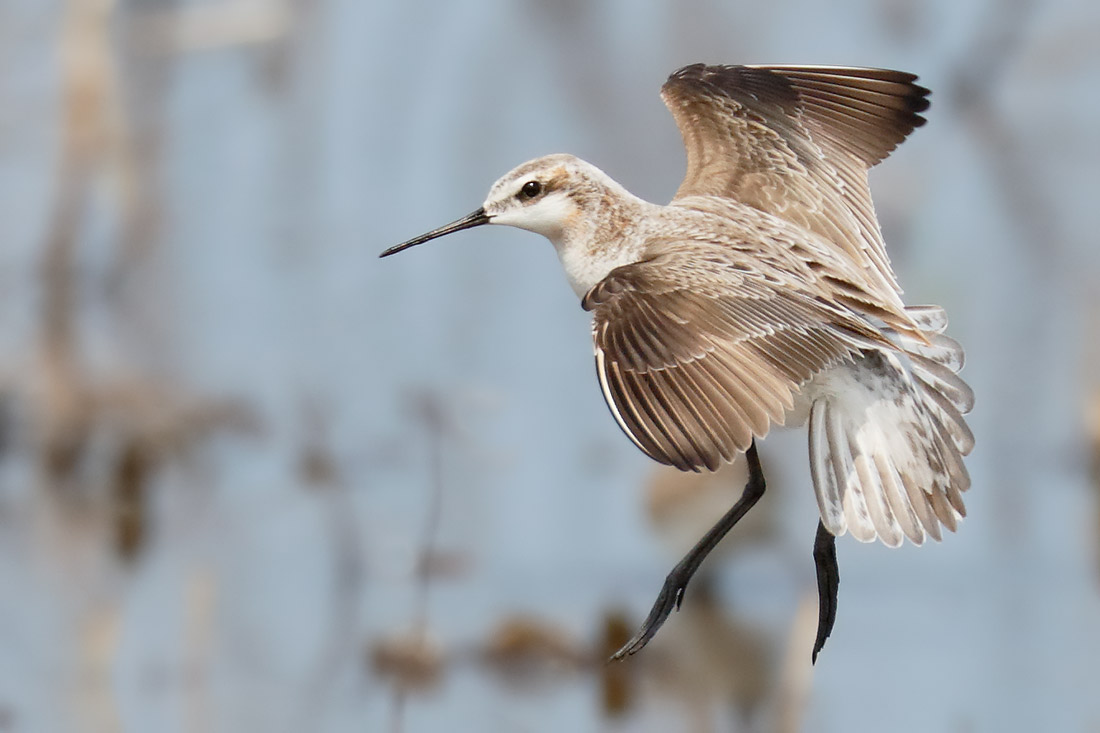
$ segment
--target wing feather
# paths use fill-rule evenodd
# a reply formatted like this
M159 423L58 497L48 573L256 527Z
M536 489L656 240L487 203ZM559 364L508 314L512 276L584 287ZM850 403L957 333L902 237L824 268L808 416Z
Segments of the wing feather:
M771 66L707 66L698 63L673 73L662 89L662 96L681 130L688 156L687 174L676 196L677 200L703 195L733 198L816 233L848 255L865 273L867 290L898 307L900 290L890 264L869 193L867 170L887 156L911 131L925 122L920 113L928 108L928 90L914 83L916 76L896 71L839 67Z
M593 338L601 387L616 421L640 448L654 459L687 470L713 469L748 448L754 437L763 437L794 403L794 394L820 371L852 356L875 338L875 332L857 316L829 306L801 288L770 281L741 262L721 260L730 250L716 247L711 258L699 256L699 242L678 250L674 245L646 260L617 268L585 295L584 306L593 312Z

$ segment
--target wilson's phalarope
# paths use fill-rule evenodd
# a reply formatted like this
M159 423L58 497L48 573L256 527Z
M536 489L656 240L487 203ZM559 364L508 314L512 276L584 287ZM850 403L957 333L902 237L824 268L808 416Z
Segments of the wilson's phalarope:
M662 625L705 556L764 493L765 482L754 444L775 424L809 424L810 467L821 516L814 546L820 605L814 660L833 627L839 578L834 538L848 531L861 542L879 539L890 546L941 538L941 524L953 531L965 512L961 494L970 484L962 459L973 448L973 437L962 416L972 408L973 392L960 378L964 350L943 333L948 320L939 306L904 306L872 205L866 173L924 121L928 93L911 74L877 69L799 66L696 66L673 72L661 91L687 146L688 172L673 201L667 207L640 200L591 164L568 155L551 155L525 163L495 182L483 206L464 218L384 251L383 257L452 232L484 224L506 224L542 234L554 244L571 285L592 317L598 379L611 412L627 436L651 458L684 470L711 470L745 452L751 476L740 499L670 573L642 629L615 657L638 652Z

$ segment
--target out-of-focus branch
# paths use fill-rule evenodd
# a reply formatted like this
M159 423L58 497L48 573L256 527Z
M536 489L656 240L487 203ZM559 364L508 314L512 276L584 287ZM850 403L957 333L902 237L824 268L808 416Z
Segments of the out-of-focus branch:
M42 322L36 395L42 402L37 435L41 442L40 465L48 481L57 482L70 470L78 454L87 412L80 393L73 318L77 288L74 275L75 251L92 178L109 135L116 91L113 62L107 40L107 25L112 7L112 0L69 0L64 13L60 41L62 76L62 101L61 150L56 178L58 188L44 246L42 265Z
M429 477L430 497L417 555L416 570L417 589L412 614L412 630L403 634L378 641L371 650L371 661L376 671L394 678L391 730L400 732L404 725L404 714L409 691L433 685L439 679L444 660L442 652L429 636L429 595L437 564L436 542L442 513L445 477L443 454L445 439L452 431L443 400L436 394L426 391L412 396L410 407L414 418L425 434Z
M168 55L210 50L226 47L259 44L282 40L290 34L294 27L294 13L288 3L280 0L226 0L222 2L187 5L167 9L145 10L136 15L129 27L131 43L138 52L149 55Z
M1020 138L1006 121L1009 117L998 108L996 97L1000 85L1022 45L1037 3L1032 0L993 0L977 35L955 67L949 94L974 133L973 138L977 149L982 152L993 183L1004 202L1004 210L1023 234L1022 243L1034 253L1036 266L1048 268L1059 259L1051 254L1064 248L1065 237L1056 209L1034 168L1033 161L1027 156L1029 141Z
M326 515L334 558L335 578L328 634L314 665L315 672L305 690L300 723L296 728L304 730L321 715L325 707L326 696L333 688L341 672L360 659L355 652L363 575L362 544L353 504L351 487L346 484L338 463L327 442L328 430L327 412L317 400L308 400L303 409L305 431L302 449L299 459L299 475L307 489L324 493L327 500Z
M779 733L796 733L802 729L802 724L812 689L813 669L806 655L806 648L812 648L817 626L818 600L812 592L803 595L788 632L787 645L781 667L775 695L775 730Z
M36 540L59 568L80 642L75 678L85 680L72 697L75 719L102 721L101 730L118 728L108 671L117 648L118 606L103 602L95 590L120 560L134 560L147 543L146 502L151 487L169 461L185 460L192 449L218 431L253 431L256 422L246 408L231 401L195 399L159 379L127 375L106 377L90 372L83 357L77 319L79 286L76 267L83 226L97 200L92 194L100 181L116 183L118 207L106 212L126 240L148 244L153 235L135 212L156 209L157 188L143 186L143 176L150 177L144 158L130 154L132 139L111 30L115 0L68 0L63 10L58 41L61 61L61 132L53 209L42 247L40 325L34 369L11 379L14 398L25 403L30 450L37 470ZM155 148L160 143L155 134L145 140Z
M1094 510L1093 555L1098 570L1100 570L1100 385L1090 386L1090 392L1086 398L1085 412L1086 436L1086 449L1088 453L1089 476L1092 484L1092 497Z

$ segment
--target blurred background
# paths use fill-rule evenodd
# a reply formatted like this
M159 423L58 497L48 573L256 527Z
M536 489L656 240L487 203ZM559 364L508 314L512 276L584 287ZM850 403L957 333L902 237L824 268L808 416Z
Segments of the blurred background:
M0 731L1037 731L1100 731L1100 183L1100 5L1083 0L767 2L384 2L373 0L0 0ZM671 70L695 61L853 64L910 69L934 92L927 123L871 176L880 218L909 303L942 303L969 355L965 375L978 395L968 520L941 544L892 550L841 538L839 620L815 668L809 662L817 610L811 549L816 522L803 432L775 432L760 447L770 492L709 562L653 645L624 664L603 663L644 617L668 569L741 492L740 466L709 478L661 471L617 431L594 379L588 322L545 239L505 227L467 232L380 262L381 249L475 210L498 175L536 155L570 151L596 164L643 198L668 201L683 175L682 143L657 91Z

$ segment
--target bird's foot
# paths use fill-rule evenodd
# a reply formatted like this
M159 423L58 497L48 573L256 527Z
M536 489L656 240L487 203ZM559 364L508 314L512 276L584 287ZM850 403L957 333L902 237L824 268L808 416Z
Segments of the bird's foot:
M817 633L812 654L812 663L816 663L817 656L823 647L833 628L836 616L839 581L839 572L835 546L835 537L825 529L823 524L819 522L813 553L816 567L819 596L819 617Z
M666 621L673 609L679 610L688 581L691 576L689 572L685 578L683 563L676 567L666 578L661 590L646 619L637 633L611 657L609 661L623 660L626 656L632 655L644 648Z

